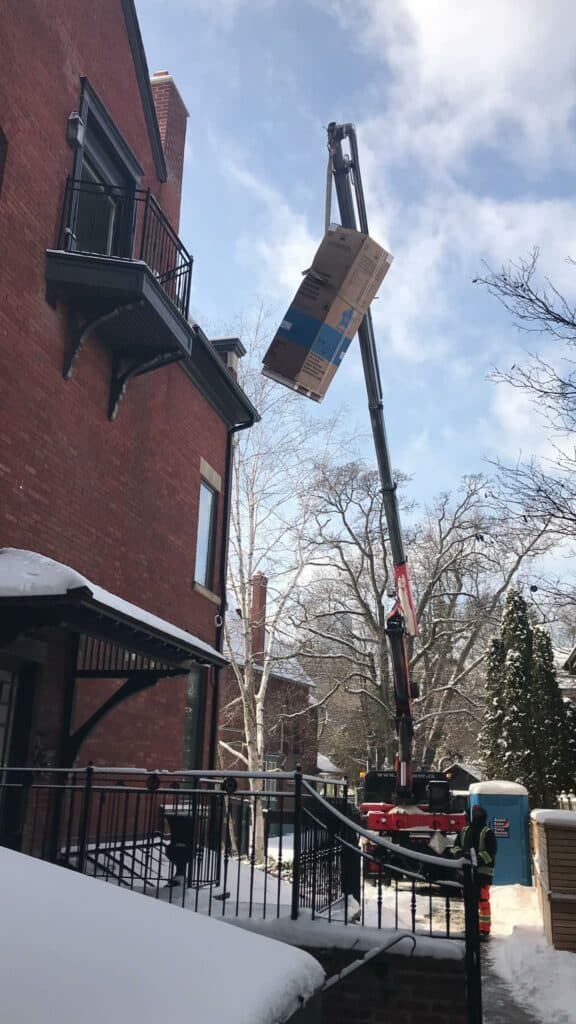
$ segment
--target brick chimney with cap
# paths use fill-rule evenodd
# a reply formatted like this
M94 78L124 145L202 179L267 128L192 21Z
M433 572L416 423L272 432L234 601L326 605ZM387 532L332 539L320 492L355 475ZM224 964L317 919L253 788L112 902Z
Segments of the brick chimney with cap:
M266 603L267 599L267 578L261 573L256 573L252 579L252 595L251 618L252 646L253 656L257 662L261 662L265 646Z
M167 71L158 71L151 78L152 91L168 173L167 181L161 185L161 201L163 209L173 228L178 231L179 225L184 156L188 113L172 77Z
M212 339L211 342L233 379L237 381L239 359L246 354L246 349L238 337L230 337L228 338Z

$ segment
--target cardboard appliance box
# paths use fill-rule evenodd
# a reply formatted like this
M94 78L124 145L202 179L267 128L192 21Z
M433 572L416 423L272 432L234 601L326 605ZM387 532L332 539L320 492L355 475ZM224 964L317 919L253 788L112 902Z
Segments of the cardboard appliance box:
M317 401L321 401L392 262L392 256L366 234L336 225L331 225L322 242L263 360L263 373Z

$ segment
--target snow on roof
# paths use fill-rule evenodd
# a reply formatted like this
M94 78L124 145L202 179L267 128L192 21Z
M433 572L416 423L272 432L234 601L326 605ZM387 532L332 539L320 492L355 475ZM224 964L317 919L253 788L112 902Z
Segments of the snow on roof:
M342 770L338 767L325 755L318 753L317 758L317 769L322 772L326 772L343 774Z
M8 1022L57 1021L61 1024L125 1024L129 1021L145 1024L189 1019L207 1024L277 1024L286 1020L323 985L324 971L318 962L307 953L270 939L238 930L227 923L190 912L5 849L0 849L0 899L4 934L11 939L3 944L2 1019Z
M316 689L316 684L303 669L287 644L276 637L272 641L271 649L272 663L272 675L293 682ZM242 620L233 612L228 612L226 619L226 642L231 654L238 665L244 665L244 646Z
M214 657L220 662L224 660L220 652L194 635L159 617L113 594L94 584L85 576L68 566L35 552L11 548L0 548L0 597L20 598L25 597L64 596L80 588L87 589L95 602L128 618L197 648Z
M472 794L491 795L528 795L528 790L522 785L514 782L503 780L491 780L482 782L474 783L470 786L469 792Z
M531 819L538 824L547 825L554 825L558 827L569 828L576 828L576 811L553 809L536 809L531 812Z
M467 762L461 761L457 761L450 765L445 771L450 771L456 768L458 768L469 774L479 780L483 780L483 773L480 768Z

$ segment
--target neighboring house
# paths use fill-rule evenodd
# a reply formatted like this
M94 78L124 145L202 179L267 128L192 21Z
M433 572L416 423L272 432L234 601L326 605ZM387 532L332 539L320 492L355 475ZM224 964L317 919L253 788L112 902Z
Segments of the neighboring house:
M242 347L235 338L212 344L189 316L192 259L178 234L187 111L168 72L149 77L133 0L103 0L88 6L73 0L16 3L0 0L0 441L0 765L63 765L88 762L156 768L206 767L214 762L224 587L230 459L234 430L252 424L257 414L236 382L233 369Z
M450 789L454 791L465 791L469 789L470 785L484 780L484 776L481 770L477 766L464 762L457 761L449 765L443 769L445 777L450 783Z
M316 685L302 668L287 645L275 637L271 642L272 666L264 705L266 745L265 754L265 769L293 770L300 763L305 773L315 774L317 769L318 731L317 712L313 695ZM219 736L224 743L241 753L245 753L243 712L238 683L232 666L221 672L222 683ZM252 580L252 610L250 626L256 671L256 685L261 681L263 653L268 650L270 639L266 631L266 604L267 578L258 572ZM228 610L226 626L228 646L224 650L241 672L245 662L242 621L233 609ZM232 769L245 767L240 760L221 747L219 756L223 766Z

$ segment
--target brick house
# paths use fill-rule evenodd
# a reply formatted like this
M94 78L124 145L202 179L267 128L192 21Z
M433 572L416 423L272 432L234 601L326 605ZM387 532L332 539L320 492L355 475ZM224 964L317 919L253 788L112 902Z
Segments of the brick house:
M192 260L178 233L187 111L169 73L149 76L133 0L102 0L90 6L70 0L0 1L0 361L0 764L63 765L94 763L160 768L203 767L214 763L220 667L231 449L234 432L253 423L257 414L231 373L238 350L235 340L212 344L188 314Z
M317 770L318 742L318 711L313 707L316 685L294 657L287 644L276 638L271 643L266 631L267 599L267 578L258 572L252 580L252 595L250 624L252 649L256 666L256 679L258 684L264 652L269 651L272 664L264 706L266 743L265 766L267 770L292 770L300 763L306 774L315 774ZM243 718L238 686L233 667L229 666L222 670L219 738L234 749L245 752ZM232 663L241 668L244 662L243 623L233 609L229 609L227 619L227 645L225 649ZM219 754L221 764L228 769L246 767L239 758L234 758L230 752L221 748Z

